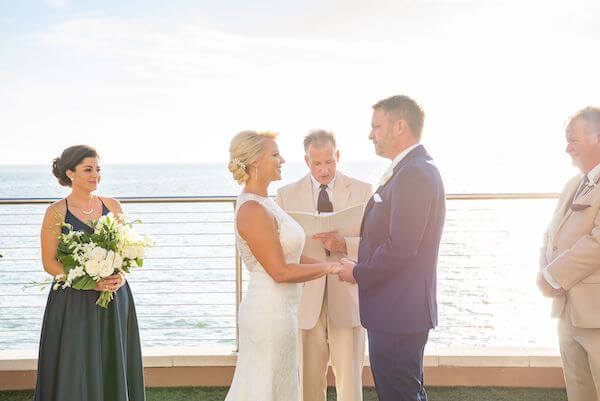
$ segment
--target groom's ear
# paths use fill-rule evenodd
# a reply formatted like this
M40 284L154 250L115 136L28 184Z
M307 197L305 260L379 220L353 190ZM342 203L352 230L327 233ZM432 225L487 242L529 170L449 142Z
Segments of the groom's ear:
M408 126L405 120L401 118L394 122L394 131L398 136L402 136L407 134L408 129L407 131Z

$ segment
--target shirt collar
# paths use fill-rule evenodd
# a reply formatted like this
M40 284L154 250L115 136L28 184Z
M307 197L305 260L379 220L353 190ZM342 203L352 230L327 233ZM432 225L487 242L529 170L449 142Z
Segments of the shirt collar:
M417 143L409 147L396 156L392 161L391 166L387 169L392 170L393 170L403 158L405 158L407 154L415 148L421 144Z
M309 173L313 187L314 192L316 193L321 190L320 189L321 184L315 179L311 173ZM333 179L332 180L328 185L328 189L333 190L335 183L337 175L337 170L335 175Z
M587 173L587 177L588 177L590 183L596 183L600 177L600 164L598 164L591 170Z

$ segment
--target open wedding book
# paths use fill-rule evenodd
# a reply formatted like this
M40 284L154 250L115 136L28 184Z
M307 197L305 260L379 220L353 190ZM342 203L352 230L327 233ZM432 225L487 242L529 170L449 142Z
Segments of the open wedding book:
M358 237L360 233L360 227L365 207L365 203L339 211L330 213L319 214L307 212L286 212L301 225L305 232L306 238L303 254L316 259L323 260L324 255L324 251L320 241L312 238L314 234L333 231L338 231L343 237Z

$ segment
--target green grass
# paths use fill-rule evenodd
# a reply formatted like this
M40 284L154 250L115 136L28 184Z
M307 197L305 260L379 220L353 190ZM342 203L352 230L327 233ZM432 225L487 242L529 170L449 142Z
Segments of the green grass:
M429 401L567 401L565 390L560 389L533 389L499 388L434 387L427 389ZM147 393L147 401L223 401L228 388L148 388ZM9 392L0 392L0 401L32 401L33 391L11 391ZM377 399L374 389L364 389L364 401L376 401ZM328 396L328 401L335 401L335 391L330 389Z

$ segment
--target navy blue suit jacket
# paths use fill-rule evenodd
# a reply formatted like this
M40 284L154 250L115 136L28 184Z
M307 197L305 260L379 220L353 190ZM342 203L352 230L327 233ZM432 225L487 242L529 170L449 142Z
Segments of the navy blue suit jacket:
M375 202L376 194L368 201L363 218L357 264L353 273L358 284L361 322L365 328L383 333L396 334L423 333L437 325L436 274L439 247L445 215L445 195L440 173L421 144L409 152L395 167L392 177L376 191L382 202Z

